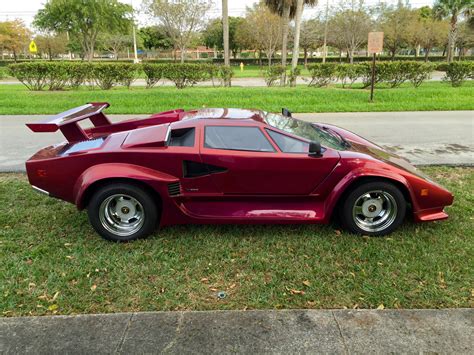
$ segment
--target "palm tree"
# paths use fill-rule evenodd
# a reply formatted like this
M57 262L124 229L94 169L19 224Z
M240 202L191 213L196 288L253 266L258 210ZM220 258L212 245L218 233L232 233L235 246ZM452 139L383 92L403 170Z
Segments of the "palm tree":
M450 29L448 35L448 48L447 59L448 63L452 61L454 56L454 52L457 35L457 31L458 17L464 15L471 16L474 10L474 4L473 0L437 0L434 5L433 9L438 18L450 18Z
M299 41L302 17L302 13L305 5L313 6L317 4L317 0L265 0L265 3L271 11L279 15L282 20L282 66L286 66L289 25L290 19L295 19L295 28L293 52L292 65L292 71L297 67L297 65L299 54ZM282 76L281 83L282 87L286 82L286 72ZM296 83L290 83L293 85Z

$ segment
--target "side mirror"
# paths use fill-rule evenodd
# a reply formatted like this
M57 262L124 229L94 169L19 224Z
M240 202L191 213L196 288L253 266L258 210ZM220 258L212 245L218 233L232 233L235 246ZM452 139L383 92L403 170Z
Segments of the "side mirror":
M312 141L312 142L309 143L309 151L308 155L311 157L320 157L322 156L322 152L320 143Z

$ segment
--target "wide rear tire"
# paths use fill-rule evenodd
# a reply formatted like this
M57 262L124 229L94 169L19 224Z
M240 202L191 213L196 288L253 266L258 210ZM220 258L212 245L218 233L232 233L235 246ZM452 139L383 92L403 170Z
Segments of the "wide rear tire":
M93 227L104 239L117 242L125 242L147 237L155 230L158 219L158 210L156 204L151 196L143 189L135 185L124 183L114 183L105 186L96 191L92 196L88 205L88 214L90 222Z
M385 235L390 233L397 229L403 221L406 213L406 201L401 191L394 185L388 182L380 181L375 181L360 185L349 192L344 201L339 215L342 223L345 228L351 232L358 234L377 236Z

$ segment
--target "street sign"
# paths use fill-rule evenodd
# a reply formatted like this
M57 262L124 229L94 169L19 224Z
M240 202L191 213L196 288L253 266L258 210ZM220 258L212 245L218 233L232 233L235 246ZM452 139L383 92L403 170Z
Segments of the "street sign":
M37 53L37 47L36 43L32 40L29 45L29 49L30 53L35 54L33 53Z
M371 80L370 102L373 102L375 81L376 69L375 65L376 61L376 54L382 52L383 48L383 42L384 32L368 32L368 45L367 43L368 50L368 54L372 54L373 58L372 57Z
M384 33L382 32L369 32L368 35L368 54L374 54L382 52L383 48L383 41Z

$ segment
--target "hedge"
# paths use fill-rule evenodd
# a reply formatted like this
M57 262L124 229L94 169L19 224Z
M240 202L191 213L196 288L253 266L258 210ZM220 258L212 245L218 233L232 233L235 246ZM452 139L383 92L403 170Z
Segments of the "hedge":
M180 89L195 85L198 81L211 80L214 86L221 85L230 86L233 71L230 67L220 66L212 64L201 64L193 63L175 64L171 63L161 64L146 63L141 65L120 62L116 63L108 62L91 63L79 62L47 62L32 61L13 64L8 66L10 73L31 90L62 90L67 87L76 88L85 83L96 85L102 89L107 90L118 85L130 87L140 70L145 73L147 86L149 88L154 86L160 79L165 78L175 83L176 87Z
M474 62L453 62L446 66L446 72L443 80L450 82L453 87L461 86L464 81L469 78L474 80Z
M245 65L260 65L262 62L265 66L268 59L264 58L260 59L256 58L231 58L230 61L231 66L238 66L241 62ZM393 61L410 61L425 62L424 56L417 57L411 56L395 56L393 59L389 56L380 56L376 58L378 62ZM340 64L347 63L348 59L344 57L340 58L331 56L326 58L326 63L338 63ZM428 62L445 62L447 57L440 56L428 56ZM370 60L372 58L365 56L358 56L353 58L354 63L360 63L365 62ZM316 58L307 58L307 63L322 63L322 59L320 56ZM464 56L461 61L474 61L474 56ZM223 59L219 58L213 58L212 61L214 63L223 63ZM303 65L304 63L304 58L298 58L298 64Z

